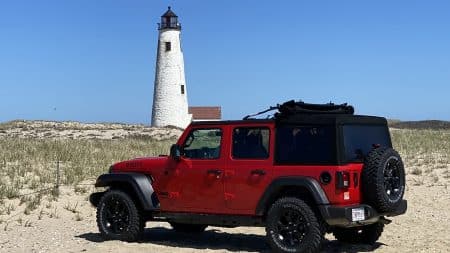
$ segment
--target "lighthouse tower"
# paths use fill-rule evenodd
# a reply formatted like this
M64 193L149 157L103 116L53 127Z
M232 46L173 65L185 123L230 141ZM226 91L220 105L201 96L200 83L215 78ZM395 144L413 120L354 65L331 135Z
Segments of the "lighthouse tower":
M186 87L184 69L184 63L180 37L181 26L178 21L178 17L168 6L168 10L161 16L161 23L159 23L159 35L157 53L156 71L155 75L154 92L152 114L152 126L158 127L173 126L184 128L192 121L192 115L188 113L187 89Z

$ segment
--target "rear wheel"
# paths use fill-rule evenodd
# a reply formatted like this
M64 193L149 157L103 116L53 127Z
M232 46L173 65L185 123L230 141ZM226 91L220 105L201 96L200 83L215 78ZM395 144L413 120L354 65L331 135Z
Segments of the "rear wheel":
M337 240L347 243L356 244L360 243L367 244L374 244L378 240L382 233L384 228L384 224L379 222L373 224L360 227L346 228L337 228L339 227L333 229L333 234Z
M267 239L273 250L277 252L318 252L320 249L323 236L319 222L312 209L303 201L297 198L287 197L278 200L271 206L267 215L266 226Z
M139 239L142 234L145 224L142 218L142 216L138 208L134 202L126 193L119 190L110 190L103 195L99 202L97 209L97 224L102 235L106 239L129 241L135 241Z
M170 224L174 230L178 232L191 233L200 233L204 231L207 227L207 225L197 224L188 224L184 223L170 222Z

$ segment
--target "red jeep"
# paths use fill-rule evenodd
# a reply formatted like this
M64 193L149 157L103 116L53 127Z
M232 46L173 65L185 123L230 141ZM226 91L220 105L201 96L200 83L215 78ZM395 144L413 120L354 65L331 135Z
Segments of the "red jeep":
M279 109L271 119L255 119L248 117L238 121L194 122L184 132L176 144L171 147L170 156L135 159L114 164L108 174L101 175L96 182L95 187L108 187L108 191L91 194L90 201L97 209L97 220L99 229L104 238L132 241L139 239L147 221L165 221L170 223L175 230L187 232L202 232L208 225L229 227L244 226L265 226L269 245L277 252L319 252L325 233L330 232L340 241L355 243L374 243L382 233L384 225L391 222L384 217L406 213L407 203L403 198L405 187L405 175L402 160L392 146L386 119L379 117L353 115L353 107L347 105L317 104L290 101L270 109Z

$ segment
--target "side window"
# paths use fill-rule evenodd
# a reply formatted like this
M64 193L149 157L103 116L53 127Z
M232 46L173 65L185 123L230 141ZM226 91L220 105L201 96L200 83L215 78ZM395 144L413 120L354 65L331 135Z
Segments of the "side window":
M254 127L244 127L240 128L235 128L233 131L233 138L232 155L234 159L265 159L269 157L269 132L270 132L268 128Z
M335 128L328 126L281 126L277 128L276 137L276 161L280 164L328 164L336 161L335 141L336 143L335 132Z
M219 158L220 154L220 150L222 135L222 130L218 128L216 129L195 129L190 132L183 146L183 150L182 155L187 158L194 159L215 159Z

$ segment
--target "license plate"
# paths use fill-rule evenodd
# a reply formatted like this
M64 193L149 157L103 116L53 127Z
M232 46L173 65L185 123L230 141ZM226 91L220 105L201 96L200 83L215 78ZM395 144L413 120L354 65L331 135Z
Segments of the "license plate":
M365 213L364 208L355 208L353 209L352 210L352 221L360 221L365 220Z

